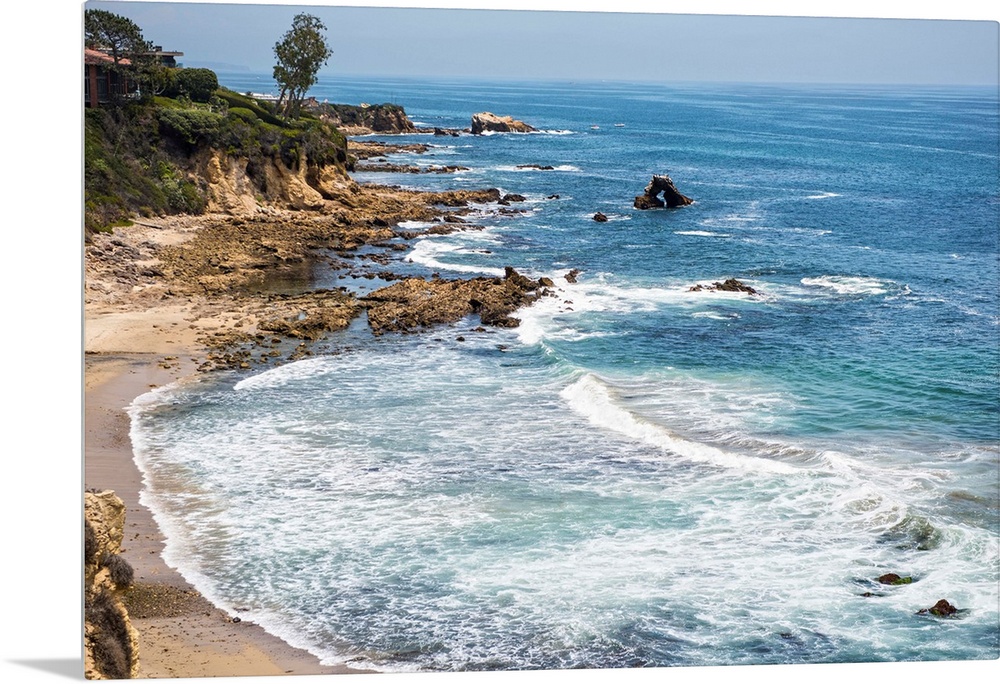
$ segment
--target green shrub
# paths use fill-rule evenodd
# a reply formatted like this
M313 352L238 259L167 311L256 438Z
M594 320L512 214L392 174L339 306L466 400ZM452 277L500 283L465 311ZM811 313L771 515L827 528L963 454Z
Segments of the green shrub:
M254 112L260 120L276 126L285 127L285 121L266 109L256 100L248 96L239 94L233 91L221 87L216 93L216 96L227 102L230 108L244 108Z
M180 94L189 97L193 102L207 103L219 86L216 74L212 70L201 68L185 68L176 70L176 87Z
M224 118L219 114L201 109L160 109L157 113L161 133L165 133L192 148L201 144L210 144L219 134Z
M250 109L242 107L230 107L228 111L228 115L250 124L255 124L261 120L254 111Z

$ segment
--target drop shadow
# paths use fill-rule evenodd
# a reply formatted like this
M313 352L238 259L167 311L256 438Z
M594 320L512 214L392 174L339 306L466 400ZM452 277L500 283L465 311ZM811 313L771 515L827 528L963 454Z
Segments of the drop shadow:
M51 658L49 659L15 659L7 661L13 664L22 666L75 680L82 680L84 669L82 658Z

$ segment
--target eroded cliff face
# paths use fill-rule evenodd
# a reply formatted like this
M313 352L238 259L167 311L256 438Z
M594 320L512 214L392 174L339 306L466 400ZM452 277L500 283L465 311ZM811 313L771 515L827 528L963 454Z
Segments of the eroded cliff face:
M299 210L317 210L323 208L325 200L342 196L356 185L341 165L333 164L322 165L309 163L304 152L300 153L298 162L290 168L281 158L271 157L251 168L249 159L230 155L218 149L211 148L200 151L193 158L189 173L194 181L201 185L205 195L207 212L229 214L235 216L249 216L257 213L265 207Z
M138 634L131 624L128 613L121 600L121 593L131 585L133 574L131 566L119 555L124 532L125 518L125 503L112 491L86 492L84 515L84 665L86 679L122 679L138 677L139 667Z

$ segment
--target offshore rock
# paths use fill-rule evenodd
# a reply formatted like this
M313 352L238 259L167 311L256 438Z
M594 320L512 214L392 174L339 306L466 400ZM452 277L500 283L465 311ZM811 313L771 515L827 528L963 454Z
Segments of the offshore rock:
M953 615L958 612L958 609L945 599L941 599L932 607L928 609L922 609L918 611L918 614L929 614L940 617L948 617Z
M709 291L742 292L753 295L761 294L751 287L734 278L730 278L721 283L715 282L710 285L706 285L698 284L689 288L688 292Z
M594 221L603 223L608 221L608 217L601 212L597 212L592 217Z
M881 584L895 586L913 583L912 577L902 577L894 573L888 573L879 577L877 581Z
M678 191L670 177L665 175L654 175L645 189L644 194L635 197L634 204L635 209L645 210L662 207L673 208L692 204L693 200L683 195ZM663 193L663 200L658 196Z
M522 133L533 132L537 130L533 127L521 121L516 120L509 116L499 116L489 112L483 112L472 115L470 132L475 135L481 135L486 132L511 132Z

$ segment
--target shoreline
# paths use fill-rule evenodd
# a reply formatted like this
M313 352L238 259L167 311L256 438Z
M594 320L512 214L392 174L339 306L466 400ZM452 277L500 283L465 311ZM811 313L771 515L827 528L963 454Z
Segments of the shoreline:
M144 678L303 674L340 674L365 672L342 665L324 666L314 654L293 647L256 624L247 622L233 623L226 613L209 602L175 570L166 565L161 556L165 538L150 510L139 502L143 479L136 465L129 436L129 418L124 409L137 397L155 387L168 384L194 374L194 363L189 360L167 368L161 367L159 353L143 351L114 353L87 353L84 362L85 403L84 410L85 447L84 488L111 489L126 503L126 531L122 554L135 569L136 587L128 591L152 596L151 611L132 611L131 620L139 635L140 676Z

